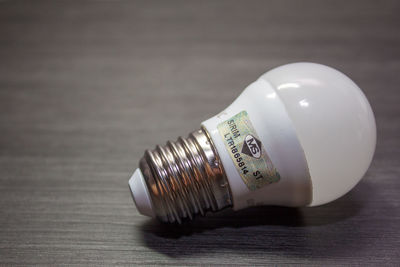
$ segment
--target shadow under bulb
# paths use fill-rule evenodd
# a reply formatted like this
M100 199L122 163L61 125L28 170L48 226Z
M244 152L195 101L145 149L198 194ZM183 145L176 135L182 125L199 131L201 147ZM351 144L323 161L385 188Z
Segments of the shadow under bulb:
M217 211L227 207L237 210L256 205L275 205L293 207L321 205L333 201L350 191L361 179L370 165L376 145L376 127L373 112L367 99L358 86L350 79L339 71L323 65L311 63L295 63L282 66L269 71L247 87L237 99L221 113L203 122L198 130L194 131L186 138L180 138L175 142L169 142L164 146L158 146L153 150L147 150L129 181L130 188L137 208L141 214L159 219L164 222L180 222L199 213L203 215L208 211Z

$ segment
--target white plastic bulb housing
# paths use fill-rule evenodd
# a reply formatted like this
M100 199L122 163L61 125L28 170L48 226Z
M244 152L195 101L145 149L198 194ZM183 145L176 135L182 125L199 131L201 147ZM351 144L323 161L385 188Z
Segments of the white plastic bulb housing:
M235 210L257 205L306 206L315 206L330 202L342 196L352 189L364 175L370 164L374 153L376 142L376 128L374 116L371 107L362 91L353 81L339 71L323 65L311 63L293 63L276 68L266 73L247 87L239 97L224 111L202 123L202 127L210 139L221 164L229 187L229 196L224 196ZM149 181L143 181L144 176L139 168L132 177L130 184L135 203L142 214L154 216L154 197L145 185L149 185ZM187 212L182 212L181 217L189 216Z

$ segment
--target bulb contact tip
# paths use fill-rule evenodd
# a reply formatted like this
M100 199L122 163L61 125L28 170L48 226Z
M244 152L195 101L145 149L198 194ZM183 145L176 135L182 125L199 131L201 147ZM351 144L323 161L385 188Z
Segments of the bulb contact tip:
M148 191L146 183L143 177L143 175L140 169L138 167L130 179L129 184L132 196L136 206L139 212L143 215L151 217L155 217L155 214L154 214L152 201Z

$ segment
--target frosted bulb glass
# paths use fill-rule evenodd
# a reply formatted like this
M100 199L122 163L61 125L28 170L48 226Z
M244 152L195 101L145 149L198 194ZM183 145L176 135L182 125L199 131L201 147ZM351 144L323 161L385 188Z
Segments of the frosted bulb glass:
M375 150L376 140L376 128L374 116L370 105L364 94L354 82L339 71L323 65L307 63L298 63L279 67L268 72L261 77L272 85L283 102L295 128L306 157L312 181L313 193L312 206L324 204L337 199L352 189L364 175L370 164Z
M147 151L129 182L133 197L139 212L148 216L157 217L163 221L174 222L210 210L216 211L229 206L236 210L256 205L277 205L294 207L321 205L337 199L353 188L364 175L372 159L376 142L376 126L372 110L365 96L356 84L343 74L329 67L312 63L295 63L276 68L266 73L253 83L249 85L235 101L221 113L203 122L201 129L192 133L185 139L181 138L176 142L168 142L166 146Z

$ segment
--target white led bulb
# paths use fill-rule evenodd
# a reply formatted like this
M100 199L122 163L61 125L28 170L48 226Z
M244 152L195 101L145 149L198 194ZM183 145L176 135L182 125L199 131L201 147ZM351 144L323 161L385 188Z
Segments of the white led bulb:
M192 133L187 139L179 138L177 142L169 142L163 147L158 146L152 151L147 151L141 161L140 168L136 170L129 182L134 200L140 213L169 222L175 222L198 213L204 214L207 210L217 210L230 206L235 210L257 205L275 205L295 207L321 205L337 199L352 189L364 175L373 157L376 141L376 127L373 112L365 96L357 85L341 72L326 66L312 63L293 63L276 68L266 73L247 87L233 103L221 113L203 122L200 130Z

